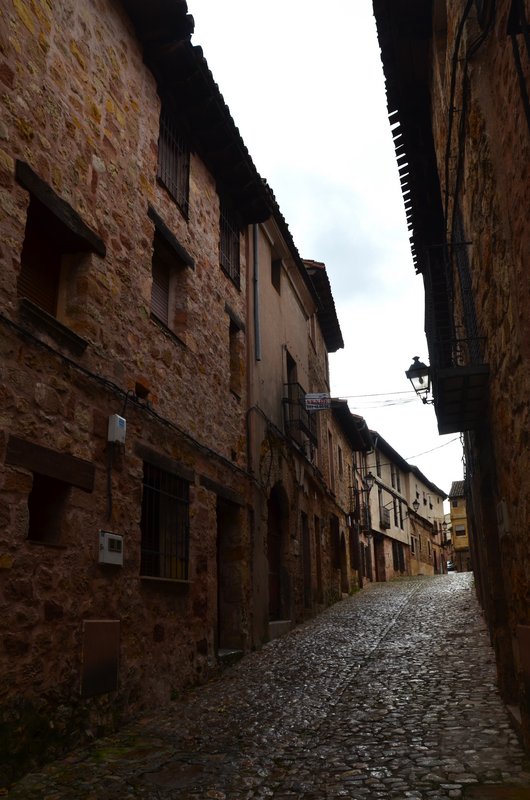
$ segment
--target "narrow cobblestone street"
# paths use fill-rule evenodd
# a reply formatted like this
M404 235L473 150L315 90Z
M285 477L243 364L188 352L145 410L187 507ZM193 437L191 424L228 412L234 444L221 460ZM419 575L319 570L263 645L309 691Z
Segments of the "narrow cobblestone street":
M466 797L530 798L528 763L511 728L495 687L494 659L474 593L472 573L409 579L371 586L253 654L204 687L200 687L164 713L145 719L22 780L8 793L11 800L199 799L238 800L245 798L453 798ZM496 785L479 790L481 784Z

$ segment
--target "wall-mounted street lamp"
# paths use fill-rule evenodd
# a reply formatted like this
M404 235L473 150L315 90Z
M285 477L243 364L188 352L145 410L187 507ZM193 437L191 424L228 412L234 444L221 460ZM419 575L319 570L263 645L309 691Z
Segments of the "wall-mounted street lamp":
M374 475L370 472L363 478L363 483L365 488L364 491L365 491L369 494L374 485L376 481L376 479Z
M416 498L411 505L415 513L417 513L419 508L420 504L417 498ZM407 512L405 515L405 518L410 518L410 513Z
M415 356L411 365L405 373L407 378L409 379L416 393L424 404L435 402L429 396L431 387L430 376L430 371L429 367L419 360L419 356Z

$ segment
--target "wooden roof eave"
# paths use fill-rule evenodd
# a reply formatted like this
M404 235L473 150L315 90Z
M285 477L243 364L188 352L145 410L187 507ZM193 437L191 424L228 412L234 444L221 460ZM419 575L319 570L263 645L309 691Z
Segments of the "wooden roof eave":
M271 213L271 206L262 181L203 55L202 48L193 46L190 41L193 30L193 18L187 14L187 6L184 0L156 0L147 4L138 0L124 0L124 6L132 21L139 40L144 48L144 61L155 77L161 95L174 102L179 118L188 130L190 147L200 156L220 185L225 188L245 224L264 221ZM226 174L233 173L229 186L226 180Z

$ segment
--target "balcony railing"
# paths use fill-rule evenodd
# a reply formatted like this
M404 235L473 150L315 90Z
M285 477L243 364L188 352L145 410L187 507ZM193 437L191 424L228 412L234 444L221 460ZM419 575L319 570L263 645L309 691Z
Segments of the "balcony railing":
M284 406L285 423L286 429L289 434L297 443L303 444L303 435L304 433L315 446L317 444L316 419L313 412L308 412L305 407L305 391L299 383L288 383L284 385L285 390L283 402Z
M449 339L442 341L438 340L432 343L432 383L435 409L438 421L439 433L444 434L475 429L484 423L485 411L488 389L489 367L484 362L484 338L469 338Z

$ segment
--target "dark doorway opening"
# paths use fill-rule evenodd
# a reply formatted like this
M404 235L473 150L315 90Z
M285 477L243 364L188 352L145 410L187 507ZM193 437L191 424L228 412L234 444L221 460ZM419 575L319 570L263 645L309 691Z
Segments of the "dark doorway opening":
M267 550L268 566L269 608L269 620L276 620L289 618L289 585L288 574L285 563L285 554L289 519L288 500L285 490L281 484L276 484L271 491L268 504Z
M227 650L240 650L244 647L241 619L241 613L244 603L245 568L242 556L243 550L241 538L241 510L240 506L218 497L217 502L217 623L216 652Z

